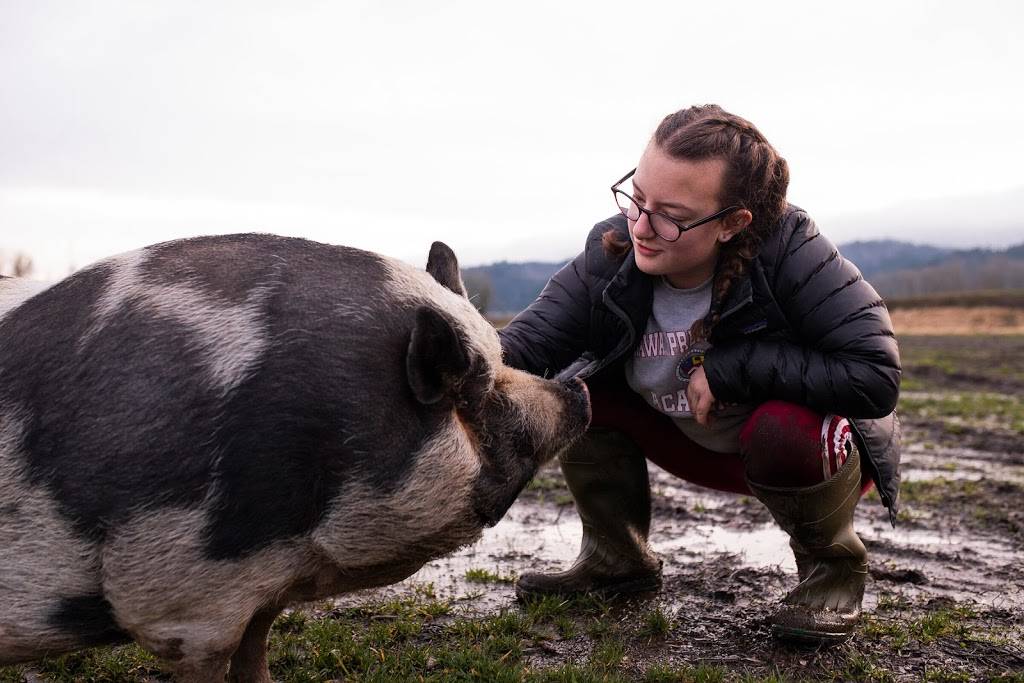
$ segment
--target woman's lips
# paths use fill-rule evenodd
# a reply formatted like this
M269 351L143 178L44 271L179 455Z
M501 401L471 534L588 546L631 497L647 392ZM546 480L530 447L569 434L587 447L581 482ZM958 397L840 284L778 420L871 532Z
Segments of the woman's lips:
M639 242L635 242L635 247L640 254L644 256L652 256L660 251L658 250L652 249L645 246Z

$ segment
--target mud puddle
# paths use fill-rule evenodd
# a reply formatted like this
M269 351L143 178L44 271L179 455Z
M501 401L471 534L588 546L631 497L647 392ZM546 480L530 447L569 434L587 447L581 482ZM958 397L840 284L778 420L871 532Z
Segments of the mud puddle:
M865 609L873 609L880 593L939 596L957 601L972 600L984 605L1024 610L1024 580L1015 569L1024 558L1024 551L1012 539L971 532L933 512L922 512L914 523L891 528L887 514L877 500L867 499L859 505L855 524L869 550L874 581L865 598ZM753 499L696 488L651 465L654 511L650 544L664 558L666 583L674 576L687 582L711 567L753 570L781 578L771 588L779 598L796 580L796 568L786 534L773 523L764 508ZM580 547L581 525L572 504L557 504L548 496L522 496L496 527L486 530L479 541L447 557L431 562L405 582L382 590L389 593L407 591L424 584L432 584L439 598L450 600L466 615L480 615L515 606L514 578L526 571L556 571L570 566ZM1004 478L1016 481L1024 480L1024 468L1013 465L994 466L991 461L961 451L955 471L941 465L946 455L932 452L918 460L908 459L907 480ZM344 602L359 601L360 594L344 597Z
M901 465L903 481L915 481L936 478L976 481L983 479L1020 483L1024 483L1024 462L1020 453L989 451L968 448L930 444L911 443L905 446Z

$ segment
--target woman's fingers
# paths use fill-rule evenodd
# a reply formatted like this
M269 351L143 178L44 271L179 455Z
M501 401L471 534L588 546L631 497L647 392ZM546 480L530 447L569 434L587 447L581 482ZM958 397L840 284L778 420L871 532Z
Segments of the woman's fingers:
M716 401L709 387L703 368L699 367L692 372L686 391L691 410L697 423L706 427L710 427L713 421L712 410Z

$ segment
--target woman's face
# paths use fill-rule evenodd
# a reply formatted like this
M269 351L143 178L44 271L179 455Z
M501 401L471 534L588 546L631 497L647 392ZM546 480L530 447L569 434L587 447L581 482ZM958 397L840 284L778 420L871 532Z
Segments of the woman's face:
M720 159L693 161L672 158L652 142L642 156L632 180L634 199L645 209L666 214L680 223L689 224L723 209L719 197L726 162ZM713 275L720 247L750 222L750 212L739 210L685 232L674 242L665 241L653 231L647 215L642 213L636 221L628 221L637 265L642 272L652 275L663 275L674 287L691 288L701 285Z

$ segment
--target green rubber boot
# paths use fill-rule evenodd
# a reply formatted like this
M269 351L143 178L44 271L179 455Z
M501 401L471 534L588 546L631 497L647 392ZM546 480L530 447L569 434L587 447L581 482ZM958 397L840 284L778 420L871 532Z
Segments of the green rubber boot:
M826 482L807 488L782 488L763 486L747 480L751 490L767 507L777 522L791 537L791 545L796 558L800 582L784 599L781 608L772 618L772 634L783 639L820 643L845 641L854 634L861 620L861 609L868 569L866 548L853 529L853 512L860 498L861 471L859 454L854 451L835 475Z
M567 484L574 497L583 528L582 546L576 561L568 570L548 574L533 572L521 574L515 586L518 599L550 595L569 595L590 592L611 595L656 591L661 587L661 560L649 549L647 541L651 514L650 486L645 458L633 442L619 431L591 431L559 458Z

